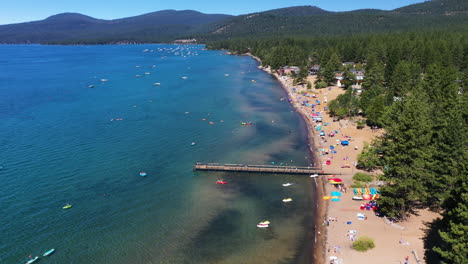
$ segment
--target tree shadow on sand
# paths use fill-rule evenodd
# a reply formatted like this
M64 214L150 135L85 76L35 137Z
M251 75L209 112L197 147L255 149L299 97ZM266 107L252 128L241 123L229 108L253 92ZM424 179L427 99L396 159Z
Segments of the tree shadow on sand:
M441 218L437 218L431 222L424 222L425 228L421 229L424 231L425 235L423 238L424 247L425 251L424 256L427 264L438 264L442 262L438 254L432 250L433 247L440 246L442 240L439 234L439 230L443 229L444 223Z

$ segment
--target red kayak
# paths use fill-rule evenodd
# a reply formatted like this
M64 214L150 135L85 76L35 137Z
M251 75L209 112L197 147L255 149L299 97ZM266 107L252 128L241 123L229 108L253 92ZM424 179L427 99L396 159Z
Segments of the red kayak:
M227 184L227 182L225 181L219 180L215 183L220 184Z

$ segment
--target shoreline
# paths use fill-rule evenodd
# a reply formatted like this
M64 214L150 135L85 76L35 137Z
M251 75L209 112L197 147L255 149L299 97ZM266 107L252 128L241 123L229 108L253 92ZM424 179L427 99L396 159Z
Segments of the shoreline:
M313 264L320 264L325 263L325 258L326 232L321 225L321 220L327 217L327 210L328 205L326 201L320 198L325 195L325 183L322 177L317 177L315 183L315 202L316 200L315 214L313 222L314 227L313 231L315 240L311 241L312 247L312 254L311 259ZM250 54L245 54L252 58L260 64L258 68L274 77L282 87L288 98L291 106L293 107L294 111L298 113L300 117L306 125L308 149L313 158L313 166L318 167L322 170L323 169L316 151L315 133L312 120L310 120L306 113L297 109L293 103L295 98L292 98L288 89L288 85L284 82L281 79L276 73L271 73L270 68L271 67L263 68L261 59Z
M334 86L323 89L313 89L308 90L302 85L293 85L292 78L272 73L269 67L258 66L260 69L275 77L284 89L291 104L294 109L306 123L309 147L313 158L314 165L326 171L333 171L340 174L343 185L348 191L336 187L322 177L318 177L316 188L316 215L314 219L316 241L309 241L313 245L311 261L316 264L331 263L331 258L336 259L336 263L359 264L364 262L387 263L404 263L407 258L412 263L425 263L424 255L425 249L423 240L428 228L427 224L441 216L437 213L431 212L427 209L418 211L418 215L413 215L406 221L397 225L390 223L383 218L375 215L373 211L361 209L361 205L367 201L353 201L353 175L358 172L369 173L356 168L358 156L365 145L384 133L383 129L376 130L366 127L358 130L356 122L359 118L348 118L334 122L327 109L328 102L345 93L344 89ZM375 248L366 252L359 252L351 248L353 241L362 236L368 236L375 240ZM322 123L317 123L311 119L312 113L312 107L307 106L302 102L319 100L314 111L319 112L323 119ZM325 200L321 197L334 192L341 192L341 197L336 201ZM376 177L379 172L373 172L374 180L366 186L378 188L380 183ZM326 132L323 137L317 135L316 127L324 125L320 130ZM357 219L357 213L362 213L366 216L364 222ZM314 83L316 76L308 76L307 81ZM261 59L246 53L261 65ZM339 143L343 140L349 141L349 146L343 146ZM325 151L333 145L335 152ZM330 136L331 131L337 135Z

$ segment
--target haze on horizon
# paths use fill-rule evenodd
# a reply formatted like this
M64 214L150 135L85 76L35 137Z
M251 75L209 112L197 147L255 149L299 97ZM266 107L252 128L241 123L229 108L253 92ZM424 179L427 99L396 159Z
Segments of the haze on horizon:
M201 0L197 1L177 0L168 1L134 0L130 1L126 0L114 0L111 5L102 1L88 0L75 1L51 0L42 1L32 0L17 0L3 3L0 15L0 25L41 20L55 14L68 12L79 13L101 19L113 19L129 17L166 9L187 10L188 9L210 14L222 14L237 15L263 11L274 9L294 6L311 5L330 11L349 11L359 9L377 9L390 10L412 4L424 2L424 0L363 0L359 1L339 0L279 0L275 1L265 0L258 0L254 1L244 0L240 0L213 4L213 0Z

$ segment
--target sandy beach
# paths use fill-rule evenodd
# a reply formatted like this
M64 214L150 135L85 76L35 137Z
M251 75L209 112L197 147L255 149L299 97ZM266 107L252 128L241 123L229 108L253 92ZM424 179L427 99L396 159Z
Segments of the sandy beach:
M315 166L321 167L324 171L339 173L338 177L343 180L343 186L347 187L346 192L342 189L340 201L323 200L322 196L329 195L331 191L341 191L324 178L317 180L319 189L317 227L316 231L317 243L315 249L315 263L342 263L359 264L367 262L374 263L405 263L406 259L411 263L425 263L423 239L425 231L429 228L425 225L440 216L438 214L425 210L418 212L418 216L411 216L407 222L395 224L386 222L384 218L376 216L372 210L361 210L360 206L367 201L358 201L352 200L354 190L349 186L353 183L352 177L356 172L364 172L356 169L357 157L366 142L371 143L372 139L382 134L383 130L373 130L368 127L358 129L354 120L341 120L333 123L333 118L328 115L326 108L329 102L346 91L338 86L332 86L325 89L315 89L307 90L306 86L294 86L290 77L273 74L287 92L290 102L303 117L307 124L309 132L309 144L315 157ZM359 252L352 249L352 241L362 236L373 237L376 247L366 252ZM312 119L312 107L301 104L307 100L312 104L317 100L321 103L315 106L315 112L320 112L323 119L320 125ZM317 150L327 148L331 145L335 146L336 153L326 154ZM317 124L321 126L327 136L321 137L316 129ZM349 140L349 146L342 146L338 143L342 140ZM358 220L357 213L365 214L365 220ZM307 80L314 84L316 76L308 76ZM378 188L376 179L368 186ZM270 67L261 67L265 71L271 74ZM330 131L337 134L333 137L329 136ZM417 254L419 262L415 259Z

